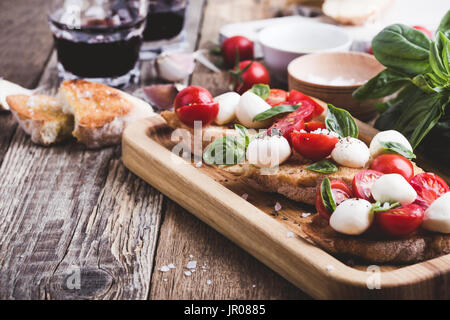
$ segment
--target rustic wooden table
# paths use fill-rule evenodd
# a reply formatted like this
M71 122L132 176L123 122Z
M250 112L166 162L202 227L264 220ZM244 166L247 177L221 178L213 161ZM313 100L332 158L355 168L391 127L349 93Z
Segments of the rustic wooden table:
M99 151L89 151L74 143L45 148L33 145L9 114L0 112L0 299L7 299L308 299L308 296L140 179L126 169L120 161L120 146ZM55 66L56 60L52 50L52 38L46 22L44 0L1 0L0 5L0 76L29 88L41 85L56 88L58 83ZM275 15L274 1L262 0L191 0L187 23L188 39L191 49L205 47L209 41L217 41L219 28L226 23L271 17ZM208 88L216 95L226 89L227 73L213 74L199 64L189 82ZM153 83L151 65L143 63L142 84ZM188 277L183 274L186 264L190 259L198 262L197 271ZM168 272L161 272L157 268L172 263L177 267ZM81 279L80 287L75 279Z

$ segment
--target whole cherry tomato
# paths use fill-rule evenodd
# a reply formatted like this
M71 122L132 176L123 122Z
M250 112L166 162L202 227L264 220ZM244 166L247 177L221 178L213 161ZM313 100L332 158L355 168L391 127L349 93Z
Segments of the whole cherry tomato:
M420 206L416 204L409 204L397 208L391 209L387 211L375 213L375 219L376 223L380 228L384 232L392 236L404 236L410 234L419 228L423 220L424 216L424 209Z
M219 109L219 104L213 101L213 98L209 91L203 88L195 86L189 86L178 93L175 99L174 104L175 111L180 121L189 126L193 127L195 121L201 121L203 126L208 125L216 119Z
M422 26L417 25L412 27L420 31L421 31L425 34L430 38L434 37L433 36L431 32L426 28Z
M330 180L332 195L336 205L338 205L345 200L353 197L353 194L350 188L343 182L339 180ZM332 213L327 211L323 203L320 190L320 187L319 187L316 194L316 200L315 202L316 208L321 217L326 218L324 219L329 220Z
M394 154L382 154L375 158L372 163L370 167L371 169L387 174L396 173L402 175L408 182L414 175L414 169L411 161L404 157L400 155Z
M268 98L266 100L267 103L273 107L278 105L286 103L287 96L288 96L286 91L281 89L270 89L270 93Z
M301 106L295 111L290 113L286 116L278 120L269 127L268 132L271 132L272 129L275 129L281 132L281 133L291 144L291 133L295 130L299 131L305 128L304 123L305 119L309 119L315 108L311 105L307 105L305 106Z
M411 185L417 193L417 197L414 203L419 205L423 208L426 209L438 198L445 193L450 191L449 187L445 181L441 178L435 174L431 173L420 173L413 177L410 181Z
M370 202L374 202L374 200L371 193L371 189L373 184L377 179L383 175L383 173L378 171L372 170L361 170L354 176L352 184L353 191L356 197L366 200Z
M236 62L236 52L238 52L239 57L239 61L248 60L253 60L254 56L254 45L252 41L245 37L241 36L233 36L223 41L222 46L222 53L224 60L225 64L229 67L233 67Z
M233 69L230 73L231 77L230 81L233 87L233 90L240 94L242 94L251 89L253 85L258 84L269 84L270 80L269 74L266 68L260 63L256 61L247 60L240 63L238 68Z
M312 160L317 161L321 160L325 158L330 155L336 144L339 140L338 137L332 135L311 133L305 132L293 131L291 134L291 141L293 149L305 157Z
M319 116L324 112L324 108L310 97L296 90L291 90L288 95L287 102L288 104L292 104L292 105L301 103L302 104L307 104L305 103L311 104L314 106L315 110L311 118L315 118Z

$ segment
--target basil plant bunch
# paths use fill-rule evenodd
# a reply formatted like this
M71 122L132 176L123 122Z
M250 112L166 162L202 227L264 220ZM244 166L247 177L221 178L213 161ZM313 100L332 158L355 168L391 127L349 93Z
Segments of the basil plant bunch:
M374 37L372 44L372 50L378 61L387 68L353 93L353 97L357 100L368 100L388 97L387 101L375 104L380 116L375 123L375 127L381 130L394 129L403 133L409 140L413 148L419 147L449 164L450 157L450 14L449 10L442 20L436 32L434 40L429 38L422 32L406 25L396 24L387 27Z

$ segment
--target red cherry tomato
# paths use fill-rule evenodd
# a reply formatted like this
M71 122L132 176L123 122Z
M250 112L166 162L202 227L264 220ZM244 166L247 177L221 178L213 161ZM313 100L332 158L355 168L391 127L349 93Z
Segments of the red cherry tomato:
M204 88L196 86L189 86L184 89L177 94L174 101L174 108L177 109L177 108L192 104L196 104L209 103L213 102L213 98L210 92Z
M414 203L419 205L423 208L426 209L438 198L445 193L450 191L449 187L443 179L436 175L432 173L422 173L413 177L410 181L411 186L414 188L417 193L417 197Z
M324 108L311 98L308 96L296 90L291 90L288 95L287 103L290 104L299 104L297 103L307 104L305 103L311 104L314 106L315 110L310 120L321 115L323 113L324 109Z
M326 129L326 127L325 123L321 122L306 122L305 125L305 130L309 132L316 131L314 130L321 129Z
M376 223L380 228L384 232L392 236L404 236L410 234L419 228L423 220L424 214L424 209L420 206L416 204L409 204L383 212L379 212L375 213L375 219Z
M295 130L299 131L304 129L304 119L310 118L315 108L311 105L307 105L305 106L300 106L297 110L278 120L274 123L272 125L268 130L269 132L273 129L279 130L284 137L291 143L291 133Z
M404 157L400 155L394 154L382 154L374 159L370 167L371 169L387 174L396 173L402 175L408 182L414 175L414 169L411 161Z
M317 161L321 160L325 158L330 155L335 146L338 141L337 137L329 135L309 133L305 132L293 131L291 134L291 140L293 149L305 157L312 160Z
M330 180L332 195L336 205L338 205L345 200L353 197L353 194L350 188L343 182L339 180ZM323 203L321 196L320 187L319 187L316 194L316 199L315 203L317 211L321 216L328 221L332 213L327 211Z
M373 184L377 179L383 175L381 172L373 170L361 170L354 176L352 184L353 191L356 197L361 198L359 199L364 199L370 202L374 202L374 200L371 193L371 189Z
M174 104L175 111L181 122L192 127L194 126L194 121L201 121L203 126L210 124L217 116L219 109L218 103L214 102L212 96L209 91L203 88L195 86L191 86L184 89L178 93L175 99Z
M433 36L431 32L426 28L425 27L417 25L412 27L420 31L421 31L425 34L430 38L434 37Z
M251 89L253 85L258 84L269 84L270 80L269 74L266 68L260 63L256 61L247 60L240 62L238 70L236 67L231 73L231 82L233 85L233 90L240 94L242 94ZM249 65L248 69L245 68Z
M222 53L224 60L225 64L229 67L233 67L236 62L236 48L239 55L239 61L248 60L253 60L254 56L254 45L252 41L245 37L241 36L233 36L223 41L222 46Z
M268 98L266 100L267 103L273 107L281 104L286 103L287 96L287 92L281 89L270 89L270 93Z

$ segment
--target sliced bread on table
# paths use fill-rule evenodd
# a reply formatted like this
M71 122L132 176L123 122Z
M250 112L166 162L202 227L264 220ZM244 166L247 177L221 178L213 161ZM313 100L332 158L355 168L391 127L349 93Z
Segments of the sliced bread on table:
M16 84L9 81L5 80L0 77L0 110L9 110L10 108L6 100L6 97L10 95L23 94L27 95L31 95L32 91L28 89L22 87Z
M9 95L6 99L7 103L20 126L31 138L34 143L48 146L52 144L66 139L70 137L73 127L73 116L62 111L61 104L53 97L42 95Z
M348 25L362 25L377 18L391 3L394 0L325 0L322 6L323 13L341 24Z

